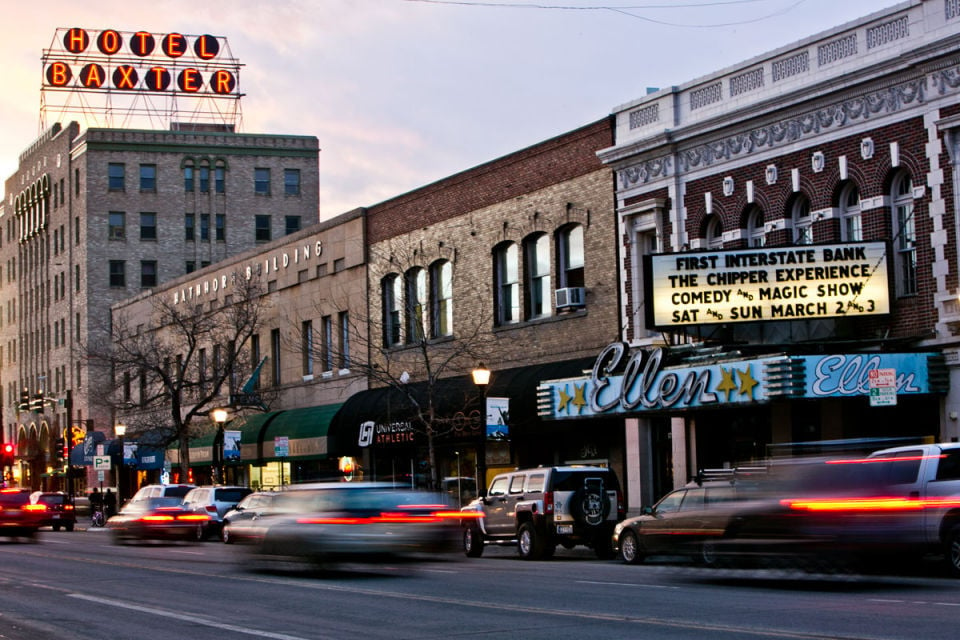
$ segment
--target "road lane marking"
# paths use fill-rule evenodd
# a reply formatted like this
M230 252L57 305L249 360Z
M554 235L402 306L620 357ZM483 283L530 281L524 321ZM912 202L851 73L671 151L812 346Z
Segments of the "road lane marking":
M606 581L596 581L578 580L577 583L582 584L588 584L604 586L617 586L641 588L648 588L660 590L678 590L682 587L666 585L653 585L633 583L612 582Z
M312 640L304 637L247 628L204 619L195 615L189 615L179 612L128 603L121 601L78 593L68 593L68 597L84 600L103 605L126 609L148 614L174 619L238 633L277 640Z

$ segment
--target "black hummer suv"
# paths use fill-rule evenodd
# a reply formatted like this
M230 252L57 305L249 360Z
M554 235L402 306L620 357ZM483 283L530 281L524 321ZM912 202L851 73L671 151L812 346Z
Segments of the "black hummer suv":
M601 467L559 466L519 470L494 476L485 495L461 509L466 512L479 512L480 517L463 519L463 546L467 557L480 557L486 544L502 544L516 542L519 554L524 559L538 559L552 556L557 544L570 548L581 544L594 549L599 558L610 558L613 554L611 544L614 525L625 518L625 510L617 477L611 469Z

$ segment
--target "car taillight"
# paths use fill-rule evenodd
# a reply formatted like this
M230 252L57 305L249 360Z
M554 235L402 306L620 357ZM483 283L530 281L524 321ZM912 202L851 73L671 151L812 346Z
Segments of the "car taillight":
M207 505L205 508L207 512L212 513L216 513L217 509L215 505Z
M28 504L23 506L23 511L39 512L43 512L47 510L46 505L40 504Z
M142 521L147 522L166 522L173 521L174 517L172 515L160 514L155 515L146 515L141 518Z
M547 514L551 514L554 513L554 494L551 490L543 493L544 512Z
M623 520L626 516L626 510L622 494L619 489L616 491L617 509L618 520Z
M62 505L62 509L65 511L71 511L75 509L74 505L70 504Z
M176 517L177 520L186 521L207 521L211 518L204 514L183 514Z

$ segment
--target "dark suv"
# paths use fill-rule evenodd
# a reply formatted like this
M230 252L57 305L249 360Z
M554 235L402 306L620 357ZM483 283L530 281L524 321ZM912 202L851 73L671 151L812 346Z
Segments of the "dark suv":
M494 477L484 497L478 498L461 510L481 517L465 518L463 522L463 546L467 557L480 557L486 544L516 543L519 555L526 560L552 556L558 543L568 549L578 545L592 547L600 558L612 557L612 536L614 525L625 517L624 506L617 477L611 469L599 467L561 466L557 467L541 467L504 473Z

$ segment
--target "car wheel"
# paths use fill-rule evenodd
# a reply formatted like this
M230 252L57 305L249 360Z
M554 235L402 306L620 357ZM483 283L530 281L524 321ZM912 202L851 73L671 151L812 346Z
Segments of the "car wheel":
M220 537L221 541L226 544L233 544L233 539L228 530L226 524L221 528Z
M468 557L480 557L484 549L484 545L481 533L477 527L465 527L463 531L463 536L462 541L465 554Z
M535 560L541 558L543 551L543 542L534 525L530 521L521 525L518 535L518 552L521 558L528 560Z
M195 539L198 541L204 541L207 536L207 531L205 526L201 524L198 524L195 531Z
M74 523L69 523L65 525L65 528L67 532L73 532L75 527Z
M56 532L60 530L60 525L56 524L54 525L52 525L52 530Z
M948 568L952 576L956 577L960 577L960 526L954 526L949 532L946 540L945 557L948 564Z
M621 559L626 563L631 564L638 564L643 562L644 558L638 537L633 531L626 529L620 534L619 542Z
M716 544L715 540L706 540L701 543L698 558L699 563L708 567L713 567L717 565L718 559Z

